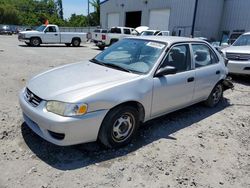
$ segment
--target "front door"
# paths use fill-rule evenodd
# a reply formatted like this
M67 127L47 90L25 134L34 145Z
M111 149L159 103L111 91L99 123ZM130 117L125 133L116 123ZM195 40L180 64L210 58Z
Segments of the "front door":
M177 68L177 74L168 75L160 77L155 77L153 81L154 85L153 94L151 116L153 117L170 112L175 110L186 106L192 104L195 82L195 70L193 70L191 60L189 44L179 44L172 47L163 62L161 67L170 66Z
M43 43L60 43L60 33L57 31L55 26L49 26L45 31L43 41Z

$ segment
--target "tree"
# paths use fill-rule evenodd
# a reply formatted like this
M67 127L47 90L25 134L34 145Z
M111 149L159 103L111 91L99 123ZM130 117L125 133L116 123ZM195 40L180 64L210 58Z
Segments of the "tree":
M63 19L63 11L62 0L57 0L58 13L60 18Z
M89 3L94 7L95 11L89 15L89 19L91 27L92 26L96 26L100 25L100 0L93 0Z
M82 27L87 26L87 17L83 15L80 15L72 14L68 21L68 24L66 25L73 27Z

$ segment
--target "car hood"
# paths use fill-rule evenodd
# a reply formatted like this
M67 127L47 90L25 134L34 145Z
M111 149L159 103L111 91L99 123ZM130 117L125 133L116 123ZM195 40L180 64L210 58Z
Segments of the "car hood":
M223 52L230 53L249 53L250 55L250 46L229 46L231 47L223 48L222 50Z
M139 76L139 75L126 72L106 67L89 62L82 62L68 65L53 69L43 73L36 76L30 80L27 86L34 94L45 100L62 100L66 102L73 102L77 101L81 98L86 97L99 91L108 88L115 86L133 79Z
M19 33L21 34L34 34L39 33L41 32L34 30L30 30L32 31L23 31Z

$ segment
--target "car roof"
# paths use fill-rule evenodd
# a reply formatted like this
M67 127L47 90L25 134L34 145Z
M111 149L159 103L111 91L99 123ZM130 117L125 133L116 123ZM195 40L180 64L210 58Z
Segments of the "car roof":
M242 35L250 35L250 32L247 32Z
M171 36L137 36L133 37L128 37L131 38L135 39L150 40L159 42L163 42L171 45L171 44L175 43L186 42L199 42L208 43L205 41L200 39L194 38L185 37Z
M148 32L146 31L152 32L156 32L161 30L146 30L142 32Z

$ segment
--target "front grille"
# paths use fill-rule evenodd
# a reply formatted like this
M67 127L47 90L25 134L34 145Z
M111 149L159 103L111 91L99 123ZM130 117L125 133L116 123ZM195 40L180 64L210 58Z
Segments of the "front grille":
M246 61L250 60L250 54L238 53L226 53L226 55L227 59L231 60Z
M41 103L42 99L37 96L33 93L27 88L26 87L25 93L25 97L27 102L29 102L32 106L36 107L37 106Z

